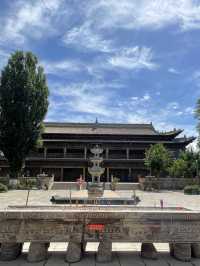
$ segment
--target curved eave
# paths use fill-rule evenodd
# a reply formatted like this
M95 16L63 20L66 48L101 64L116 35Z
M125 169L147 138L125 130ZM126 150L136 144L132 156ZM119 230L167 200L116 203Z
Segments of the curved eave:
M197 137L191 136L193 137L183 138L178 138L174 140L174 143L182 143L186 145L187 145L193 142L196 138Z
M174 138L176 137L184 131L181 129L177 129L179 130L175 130L167 132L162 132L164 133L160 132L159 133L160 136L164 136Z

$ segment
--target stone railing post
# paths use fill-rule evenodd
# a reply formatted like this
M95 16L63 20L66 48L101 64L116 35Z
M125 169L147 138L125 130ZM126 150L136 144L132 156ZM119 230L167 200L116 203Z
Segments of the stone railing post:
M99 244L97 253L96 258L97 262L103 263L110 262L112 259L112 243L110 239L106 238L105 238L101 240Z
M21 254L22 250L23 244L19 243L1 243L1 247L0 258L1 261L8 261L17 259Z
M48 253L49 243L43 242L31 242L30 245L28 253L27 260L30 262L36 262L45 261L48 257Z
M77 242L74 240L70 240L68 244L65 260L70 263L72 263L80 261L82 257L83 247L82 243L78 242Z
M157 259L157 251L154 245L152 244L154 243L142 243L141 248L141 257L148 259Z
M176 258L177 259L181 261L190 261L191 259L191 244L189 243L172 243L174 244L170 244L170 254Z

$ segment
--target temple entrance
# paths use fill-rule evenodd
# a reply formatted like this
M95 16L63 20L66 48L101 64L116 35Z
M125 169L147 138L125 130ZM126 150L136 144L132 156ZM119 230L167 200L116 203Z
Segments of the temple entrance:
M125 168L124 169L120 168L110 168L110 173L109 171L110 177L111 179L111 176L116 177L119 179L119 182L131 182L129 175L129 169Z
M63 171L63 181L66 182L76 182L76 180L81 176L79 175L83 175L83 168L64 168Z

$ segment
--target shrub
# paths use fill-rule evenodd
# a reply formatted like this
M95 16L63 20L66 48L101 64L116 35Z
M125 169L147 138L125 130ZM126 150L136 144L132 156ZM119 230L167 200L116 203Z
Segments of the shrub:
M9 191L8 190L8 187L5 185L1 183L0 184L0 193L5 192Z
M20 178L19 180L19 184L17 185L17 189L31 189L35 187L36 187L36 178Z
M200 193L200 187L197 185L189 185L185 187L184 190L184 194L193 195L199 195Z
M10 185L9 184L9 177L0 177L0 183L5 185L6 186Z

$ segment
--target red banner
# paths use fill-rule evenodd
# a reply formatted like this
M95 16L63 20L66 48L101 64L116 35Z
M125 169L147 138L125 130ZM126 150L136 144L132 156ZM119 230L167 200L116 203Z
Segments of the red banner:
M103 231L105 226L104 224L88 224L87 227L89 230L92 230L97 231L95 230L99 231Z

